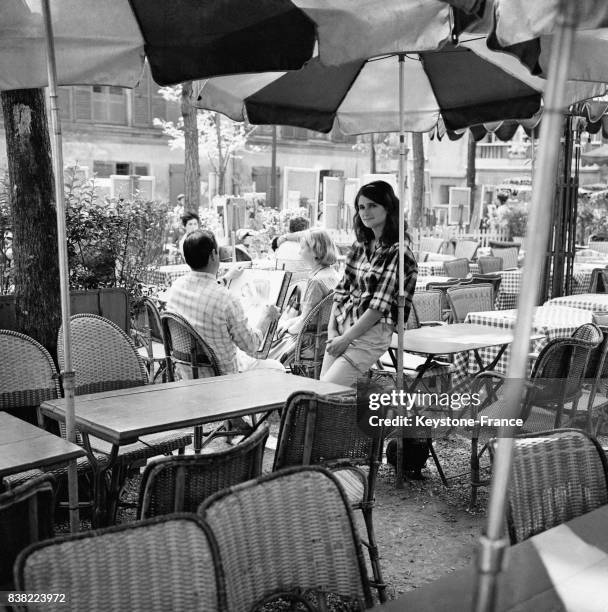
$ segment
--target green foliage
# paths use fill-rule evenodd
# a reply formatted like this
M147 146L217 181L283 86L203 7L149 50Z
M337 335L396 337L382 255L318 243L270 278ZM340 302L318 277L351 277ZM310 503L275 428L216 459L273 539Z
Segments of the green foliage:
M68 253L70 272L70 285L72 289L89 289L103 287L123 287L127 289L135 306L141 296L141 284L145 270L161 260L169 228L169 203L146 201L136 196L132 200L96 198L94 181L80 181L73 170L67 169L66 174L66 216Z
M528 215L527 205L518 202L516 203L511 202L497 207L490 215L490 225L501 230L506 230L510 238L517 236L524 236L526 232L527 219Z

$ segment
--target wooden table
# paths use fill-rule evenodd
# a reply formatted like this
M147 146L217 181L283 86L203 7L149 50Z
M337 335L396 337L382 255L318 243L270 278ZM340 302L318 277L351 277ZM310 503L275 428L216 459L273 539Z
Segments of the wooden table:
M600 612L608 610L608 505L545 532L508 549L506 559L506 567L499 577L495 612L551 612L571 610L591 612ZM475 567L470 566L465 569L445 576L434 582L415 589L384 605L373 609L386 612L448 612L473 610L473 602L476 573Z
M18 418L4 412L0 412L0 480L5 476L29 470L66 462L84 455L85 451L81 447Z
M292 393L300 391L309 391L321 394L335 394L353 391L348 387L269 370L257 370L247 372L211 378L145 386L80 396L76 398L76 426L82 432L85 443L90 445L89 434L112 444L112 451L106 471L114 465L119 447L137 441L141 436L255 414L281 408ZM45 416L61 421L65 420L65 399L56 399L42 403L41 410ZM116 502L118 491L108 491L109 506ZM104 523L103 502L99 501L97 510L100 522Z

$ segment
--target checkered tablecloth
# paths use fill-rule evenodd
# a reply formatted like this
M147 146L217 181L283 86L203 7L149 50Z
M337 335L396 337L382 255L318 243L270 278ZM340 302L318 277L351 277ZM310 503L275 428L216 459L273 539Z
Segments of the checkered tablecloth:
M597 313L608 313L608 294L583 293L575 295L558 297L550 300L545 305L565 306L587 310Z
M418 263L418 274L421 276L443 276L444 274L443 262L437 261L432 261L430 262L422 262Z
M593 321L593 314L590 310L552 305L547 305L536 308L533 323L532 334L543 336L534 342L531 351L539 352L550 340L561 337L569 337L579 326ZM466 317L465 322L478 324L505 329L514 329L518 310L508 310L471 313ZM467 374L477 371L477 366L472 352L462 353L455 356L454 363L456 372L453 376L453 385L466 379ZM478 351L482 361L487 364L495 358L499 351L499 347L491 347ZM506 373L509 351L508 347L496 366L495 371Z
M441 276L420 276L420 274L417 278L416 287L416 291L425 291L428 283L437 282L445 282L449 280L449 277Z
M174 280L188 273L191 270L187 264L175 264L173 265L167 265L158 267L147 271L144 278L144 282L149 285L169 287Z

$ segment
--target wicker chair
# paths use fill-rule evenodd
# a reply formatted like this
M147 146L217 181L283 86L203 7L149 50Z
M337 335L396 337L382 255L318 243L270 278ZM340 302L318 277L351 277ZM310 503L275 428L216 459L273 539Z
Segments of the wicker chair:
M15 565L15 578L20 590L69 593L69 603L44 604L45 610L60 612L65 609L92 612L105 612L109 610L128 610L134 612L165 612L169 610L214 612L226 610L223 575L215 542L206 524L192 514L179 514L141 522L129 523L107 529L66 536L32 546L20 554Z
M462 323L469 312L480 312L494 310L494 287L490 284L473 284L473 285L453 287L447 289L446 294L447 300L451 310L454 323Z
M316 305L310 312L303 323L302 328L296 339L293 361L290 366L292 373L316 379L319 378L327 341L327 332L333 301L333 292L331 292Z
M426 288L427 292L432 291L439 291L442 295L442 302L441 306L442 314L440 321L447 322L451 322L451 310L447 300L447 289L458 285L462 284L460 279L453 279L443 282L432 282L428 283Z
M514 442L514 451L507 503L507 524L511 543L515 544L608 503L608 467L605 454L596 440L580 430L560 429L518 436Z
M222 374L217 359L213 350L185 318L177 313L166 311L161 314L161 320L166 356L169 363L168 368L168 377L170 381L175 381L175 366L178 364L191 369L191 377L194 379L218 376Z
M0 410L7 411L19 417L25 416L27 420L34 420L28 411L34 411L44 401L60 397L59 377L52 358L45 348L29 336L10 330L0 330L0 385ZM67 474L67 467L52 467L43 471L35 469L7 476L3 480L4 485L8 488L20 485L32 478L41 476L46 472L53 473L59 486L66 482ZM88 457L78 457L77 468L82 484L86 480L92 499L94 482ZM102 453L94 453L98 462L107 462L107 457ZM61 432L65 438L65 427L62 423Z
M72 348L73 367L76 374L75 395L81 395L134 387L147 384L148 378L146 367L133 342L117 325L102 317L90 313L71 316ZM144 461L151 457L170 453L175 450L182 452L192 441L192 436L182 431L172 431L144 436L138 442L120 447L112 473L112 478L115 483L124 483L129 468L133 463ZM91 437L90 446L109 455L112 451L111 445L104 441ZM60 366L64 367L63 343L58 341L58 355ZM61 339L62 328L58 334Z
M582 382L591 352L598 346L601 340L601 332L597 329L598 336L593 342L572 338L560 338L552 340L544 346L534 364L520 414L515 415L523 419L523 426L519 433L529 433L562 427L562 417L565 404L572 404L571 419L575 417L577 404L582 392ZM480 458L486 450L488 440L496 435L496 429L491 427L481 427L479 419L483 416L490 418L503 418L508 415L505 407L507 399L502 395L495 396L496 388L489 397L492 401L485 402L478 408L471 406L473 417L478 421L472 432L471 459L471 506L475 506L476 500L477 488L488 483L480 481ZM481 385L492 379L504 380L504 376L496 372L483 372L476 376L472 392L478 392ZM480 442L484 440L479 451Z
M464 258L454 259L455 260L445 261L443 264L444 272L446 276L454 278L465 278L470 273L470 269L469 260Z
M592 271L589 293L608 293L608 269L602 268L595 268Z
M154 383L160 375L162 382L166 382L167 374L166 359L162 329L159 310L156 305L151 299L147 297L143 299L141 307L136 314L134 321L133 331L136 339L141 346L138 348L138 352L144 361L147 367L149 377Z
M199 455L164 457L148 463L141 482L138 510L139 519L176 512L194 512L203 501L216 492L234 485L260 476L262 469L262 462L265 444L269 434L268 424L264 423L238 445L223 451Z
M440 253L445 241L441 238L431 237L423 237L420 239L419 252L422 253L422 252L429 253Z
M469 260L473 260L479 247L479 242L474 240L458 240L455 246L454 255L456 259L463 258Z
M487 274L503 270L503 261L501 257L486 256L478 257L479 272L482 274Z
M54 478L48 474L33 479L4 493L0 494L0 551L0 590L13 590L13 564L18 554L29 545L40 540L53 537L53 517L55 505Z
M373 523L373 512L376 481L382 447L380 436L371 437L359 427L356 400L354 396L343 398L332 398L311 393L294 393L287 401L282 414L273 471L297 465L320 465L331 469L345 491L351 507L362 511L367 531L367 539L364 543L368 549L374 578L374 584L380 593L380 599L384 602L386 585L383 581ZM368 466L367 473L357 466Z
M521 247L521 243L513 241L495 241L491 240L487 243L490 249L500 249L515 248L519 255L519 251Z
M510 247L506 248L491 248L491 255L498 258L502 259L503 265L503 270L517 269L519 264L518 257L518 248L514 247Z
M232 612L259 611L266 603L280 599L292 602L291 607L282 609L295 609L295 601L307 600L307 610L327 610L327 593L351 600L360 608L372 608L372 599L360 542L346 495L333 474L317 467L301 467L283 470L236 486L218 493L201 505L199 513L209 525L218 544L220 559L225 573L227 589L227 609ZM315 595L319 604L313 603Z
M418 324L416 327L427 325L438 325L443 324L442 318L443 314L442 308L443 306L443 295L441 291L433 290L415 292L412 301L412 310L415 314L415 317Z

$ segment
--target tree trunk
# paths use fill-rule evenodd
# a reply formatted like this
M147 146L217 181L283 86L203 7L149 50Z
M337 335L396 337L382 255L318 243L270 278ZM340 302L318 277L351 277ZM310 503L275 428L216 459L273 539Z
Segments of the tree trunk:
M467 152L466 186L470 188L470 230L478 230L483 212L481 209L484 204L480 202L479 207L475 207L477 185L476 187L476 150L477 144L471 131L469 131L469 136Z
M221 144L222 143L221 136L221 119L219 114L215 112L215 122L217 142L218 164L218 195L224 195L225 191L226 159L225 159Z
M39 89L4 91L1 96L6 137L10 190L9 199L13 223L13 246L16 310L16 321L18 330L32 337L42 344L52 355L56 354L57 333L61 322L58 255L53 171L45 101L43 90Z
M192 105L192 82L189 81L182 84L181 110L184 126L185 170L184 176L185 182L185 211L190 211L198 213L201 197L200 182L199 146L198 137L197 114L198 110Z
M424 215L424 150L423 135L420 133L412 133L413 174L412 199L411 226L419 228L422 224Z
M371 132L370 137L370 174L375 174L377 169L376 153L375 146L375 134Z

